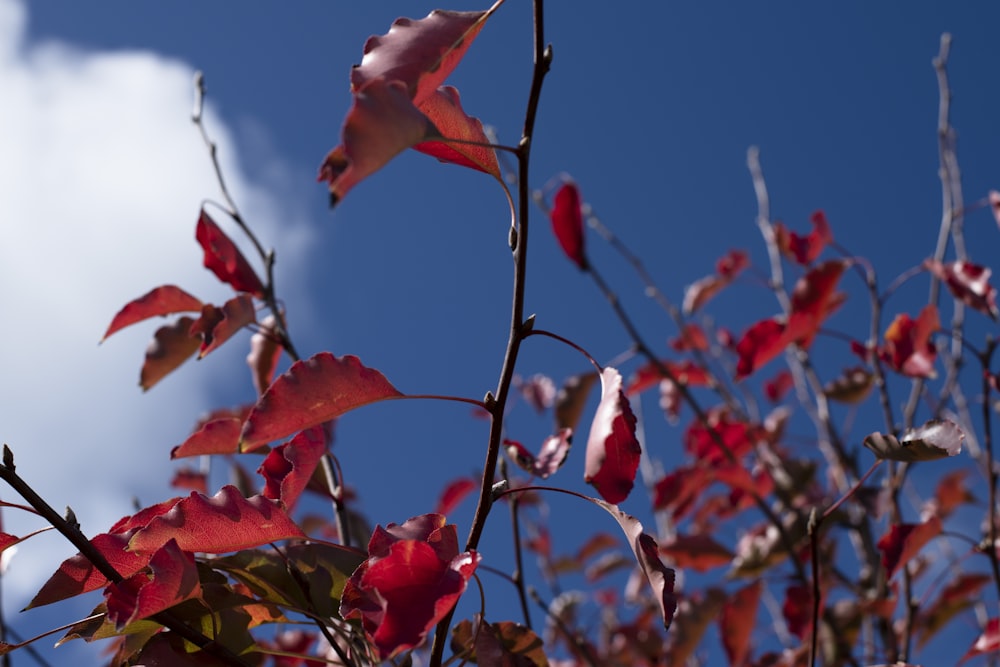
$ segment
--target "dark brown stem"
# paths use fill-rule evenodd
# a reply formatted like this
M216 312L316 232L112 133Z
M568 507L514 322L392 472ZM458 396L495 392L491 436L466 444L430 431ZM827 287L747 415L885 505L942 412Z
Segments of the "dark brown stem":
M68 520L59 514L26 482L15 472L14 457L8 446L4 443L2 464L0 468L0 477L9 485L51 525L72 543L87 560L110 582L119 583L123 581L123 577L94 546L83 533L76 522ZM243 667L249 667L247 663L228 649L218 644L212 639L189 627L167 610L150 618L163 625L183 638L228 664Z
M503 419L521 343L530 326L526 326L524 314L530 201L529 182L529 163L535 123L544 79L551 65L552 49L544 42L544 0L533 0L533 70L521 138L516 155L518 163L518 195L517 226L511 228L509 240L514 262L513 291L510 330L499 380L493 400L487 407L491 414L491 424L487 451L483 468L480 492L474 517L466 544L466 551L477 547L494 499L492 489L503 436ZM441 666L454 608L438 623L429 663L433 667Z

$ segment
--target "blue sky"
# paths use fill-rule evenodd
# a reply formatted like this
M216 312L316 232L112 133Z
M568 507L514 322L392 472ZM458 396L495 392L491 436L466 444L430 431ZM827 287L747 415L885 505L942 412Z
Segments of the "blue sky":
M510 272L504 197L489 177L407 153L354 189L332 214L314 174L350 105L348 74L368 35L384 33L396 16L421 17L436 6L410 2L265 4L73 2L22 3L0 0L4 90L0 95L0 203L0 279L23 287L0 301L12 321L38 321L37 336L11 330L1 358L18 380L2 394L4 430L26 478L43 465L55 506L70 503L94 533L128 511L131 495L148 504L166 496L166 456L203 410L252 400L239 342L166 380L144 397L134 385L150 326L93 346L117 307L155 285L173 281L209 300L226 297L201 266L192 231L201 199L219 197L200 140L190 123L190 75L199 68L207 77L213 125L244 213L278 255L278 283L300 351L358 355L405 392L481 396L497 382L509 315ZM533 154L532 186L540 187L560 171L570 172L601 219L642 255L664 292L679 304L684 286L711 271L716 258L730 248L745 248L762 268L766 257L754 224L756 206L746 166L746 148L759 145L775 217L804 232L812 210L825 209L838 243L876 261L882 283L931 254L940 214L936 135L937 89L931 64L942 31L955 35L949 72L967 203L1000 185L996 38L1000 8L984 4L768 3L638 3L613 11L604 3L549 2L546 28L556 56L543 95ZM360 410L341 421L335 448L371 522L399 521L432 508L443 483L480 467L486 428L458 404L394 403ZM464 106L513 144L519 134L530 71L529 3L507 0L448 82L460 89ZM562 257L542 217L533 212L527 311L537 313L537 326L566 335L606 362L629 344L591 284ZM649 305L626 265L590 236L591 254L659 350L676 333L664 314ZM750 276L709 308L718 322L737 330L779 309L772 297ZM578 354L535 338L526 344L520 373L546 372L557 380L586 368ZM644 405L651 452L669 463L679 447L681 431L664 426L652 396ZM973 260L987 263L999 245L990 213L979 210L965 223ZM600 515L553 498L552 519L563 526L567 552ZM523 406L510 418L510 435L532 446L549 433ZM850 301L831 326L861 335L867 313L855 280ZM506 524L498 512L483 546L501 568L509 556ZM582 490L582 438L556 483ZM927 279L917 279L889 307L888 317L924 299ZM831 345L830 368L853 361L842 345ZM852 434L856 441L882 424L862 417ZM469 500L453 517L464 535L472 511ZM624 506L640 516L648 505L639 491ZM478 3L455 2L446 9L483 9ZM96 465L89 451L114 451Z

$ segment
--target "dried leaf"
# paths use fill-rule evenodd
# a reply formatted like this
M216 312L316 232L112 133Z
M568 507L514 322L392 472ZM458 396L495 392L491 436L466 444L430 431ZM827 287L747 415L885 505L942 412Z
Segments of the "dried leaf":
M947 420L930 420L922 426L908 431L899 439L890 434L871 433L862 443L879 458L901 461L928 461L957 455L961 450L964 434L956 424Z

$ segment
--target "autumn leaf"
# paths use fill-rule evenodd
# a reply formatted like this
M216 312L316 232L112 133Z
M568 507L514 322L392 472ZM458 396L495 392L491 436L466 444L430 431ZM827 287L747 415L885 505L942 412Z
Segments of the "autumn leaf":
M182 312L199 312L202 307L201 301L174 285L163 285L128 303L116 314L101 340L102 342L114 333L126 327L149 318Z
M127 548L134 552L153 552L174 538L182 550L191 552L224 553L296 537L305 537L301 530L276 503L259 495L245 499L234 486L226 485L213 498L194 493L177 501L169 511L154 518L130 538Z
M746 253L741 250L732 250L716 262L716 273L705 277L693 283L686 288L682 306L685 315L690 315L702 307L721 290L730 284L749 263Z
M920 633L917 645L921 647L958 614L981 601L980 588L992 582L992 577L984 573L968 573L955 578L946 585L936 600L924 609L918 617L918 628Z
M442 515L422 515L399 525L391 524L384 529L377 528L369 544L369 558L352 574L345 587L341 601L340 614L346 620L359 620L381 659L386 659L420 644L434 625L449 612L462 594L480 559L475 550L459 553L455 525L446 525Z
M963 657L959 664L961 664L974 656L997 652L1000 648L1000 618L991 618L987 622L983 631Z
M812 214L810 219L813 229L807 236L801 236L793 232L788 231L780 222L774 225L776 240L779 248L784 255L802 265L809 265L818 258L825 246L833 242L833 236L824 212L819 210Z
M196 239L204 252L204 266L213 272L219 280L230 285L239 292L246 292L260 299L264 299L265 291L263 284L239 249L203 209L196 226Z
M210 304L203 305L201 316L192 324L190 333L201 337L198 359L202 358L220 346L227 340L245 326L255 322L255 310L252 299L247 295L241 295L229 300L220 308Z
M276 329L277 321L273 313L260 322L260 329L251 336L250 349L246 361L250 369L253 382L258 396L263 395L272 380L283 349L277 338Z
M885 345L879 348L879 357L893 370L909 377L935 378L934 363L936 356L936 349L930 339L931 335L940 329L937 307L930 303L922 309L916 320L912 320L909 315L904 313L897 316L885 333Z
M417 108L428 118L445 140L419 143L412 147L418 151L432 156L443 162L452 163L471 168L491 175L502 182L500 170L495 150L479 144L489 144L490 142L483 129L482 123L476 118L467 115L462 108L458 91L454 87L445 86L438 89L419 104ZM446 141L449 139L458 139L468 143Z
M584 249L585 243L582 209L582 205L578 188L574 182L568 182L563 184L555 194L550 214L550 220L553 232L564 254L581 270L587 270L587 260Z
M561 467L568 455L571 445L572 433L570 429L564 428L557 433L548 437L543 443L537 456L533 454L516 441L508 440L503 441L509 457L520 467L531 475L544 479L555 473Z
M947 264L931 259L924 261L924 267L942 281L949 289L954 297L974 309L997 321L999 313L996 302L996 289L988 283L991 275L991 269L964 260L960 260Z
M140 572L116 584L111 584L105 591L108 618L119 631L132 622L152 616L186 600L198 597L201 592L199 577L192 554L181 551L174 540L170 540L152 555L149 562L150 573Z
M172 324L161 327L155 332L153 340L147 348L140 376L140 388L147 391L194 354L202 344L200 338L190 332L195 320L185 315Z
M209 454L230 454L239 451L239 439L243 424L243 420L235 417L224 417L204 423L201 428L190 436L180 445L173 448L170 455L172 459Z
M964 434L956 424L947 420L931 420L920 427L911 429L898 439L891 434L872 433L864 439L863 444L880 458L907 462L920 461L928 461L957 455L961 450Z
M446 516L450 514L461 502L467 495L477 488L478 485L477 480L467 477L463 477L453 481L446 486L439 499L434 513Z
M786 334L786 325L774 318L759 321L745 331L736 347L738 357L736 380L745 378L783 352L791 341Z
M744 665L749 654L751 635L756 625L756 620L759 602L763 589L763 583L760 579L733 593L723 606L719 618L719 633L730 665Z
M666 369L681 384L688 386L706 386L710 384L711 380L709 373L703 368L690 360L675 362L662 360L657 363L648 363L639 368L631 378L625 390L626 395L631 396L642 392L658 384L667 377L660 369Z
M363 366L357 357L349 355L338 358L328 352L321 352L308 359L294 363L289 370L274 381L250 412L243 427L241 445L242 451L252 451L272 441L332 419L358 407L378 401L403 397L379 371Z
M419 143L441 135L424 114L413 105L403 81L376 79L354 94L353 105L346 118L341 132L342 143L329 153L320 167L318 179L329 183L331 207L340 201L356 184L382 167L402 151Z
M584 481L593 485L605 500L612 503L619 503L628 496L633 486L641 452L641 448L635 435L636 419L632 412L627 398L621 389L622 381L620 373L611 367L605 369L601 375L602 389L602 398L595 414L587 444Z
M599 376L596 372L587 372L567 378L556 394L554 409L556 429L568 428L576 432L591 389Z
M710 536L705 534L688 535L678 534L660 546L660 553L670 557L676 567L694 570L700 572L706 572L717 567L728 565L732 561L733 553Z
M877 545L882 554L882 563L886 571L886 578L891 579L898 567L904 565L917 554L926 543L941 533L942 523L939 517L935 516L920 524L907 524L901 523L893 524L887 533L879 540Z
M319 463L327 450L327 441L322 425L317 425L301 431L288 442L272 449L265 458L257 472L265 478L264 497L280 502L285 509L290 511L295 505L298 499L309 483Z
M824 385L823 392L829 399L843 403L854 404L861 402L869 395L874 383L874 374L865 367L852 367L844 370L838 377Z

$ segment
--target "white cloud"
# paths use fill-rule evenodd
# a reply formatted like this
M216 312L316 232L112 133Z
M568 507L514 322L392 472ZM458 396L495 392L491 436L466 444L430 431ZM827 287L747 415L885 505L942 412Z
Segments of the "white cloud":
M133 495L146 504L174 494L167 488L169 447L184 437L194 417L211 405L206 375L211 371L245 373L238 360L245 352L234 349L181 370L144 396L136 386L142 354L156 324L139 325L96 345L111 317L125 302L162 283L176 283L204 299L220 301L229 294L201 264L201 252L192 237L200 201L219 196L206 150L191 120L193 67L146 51L98 52L56 42L26 42L26 9L20 1L0 1L0 315L0 438L13 448L19 473L59 509L70 503L89 534L100 532L130 510ZM219 147L225 173L245 215L262 227L265 238L276 228L281 194L246 181L230 134L209 105L206 120ZM3 583L6 609L21 608L59 560L75 550L54 538L22 545ZM290 220L282 207L282 259L293 266L306 246L306 226ZM4 530L17 534L38 523L4 509ZM0 499L19 500L10 489L0 485Z

